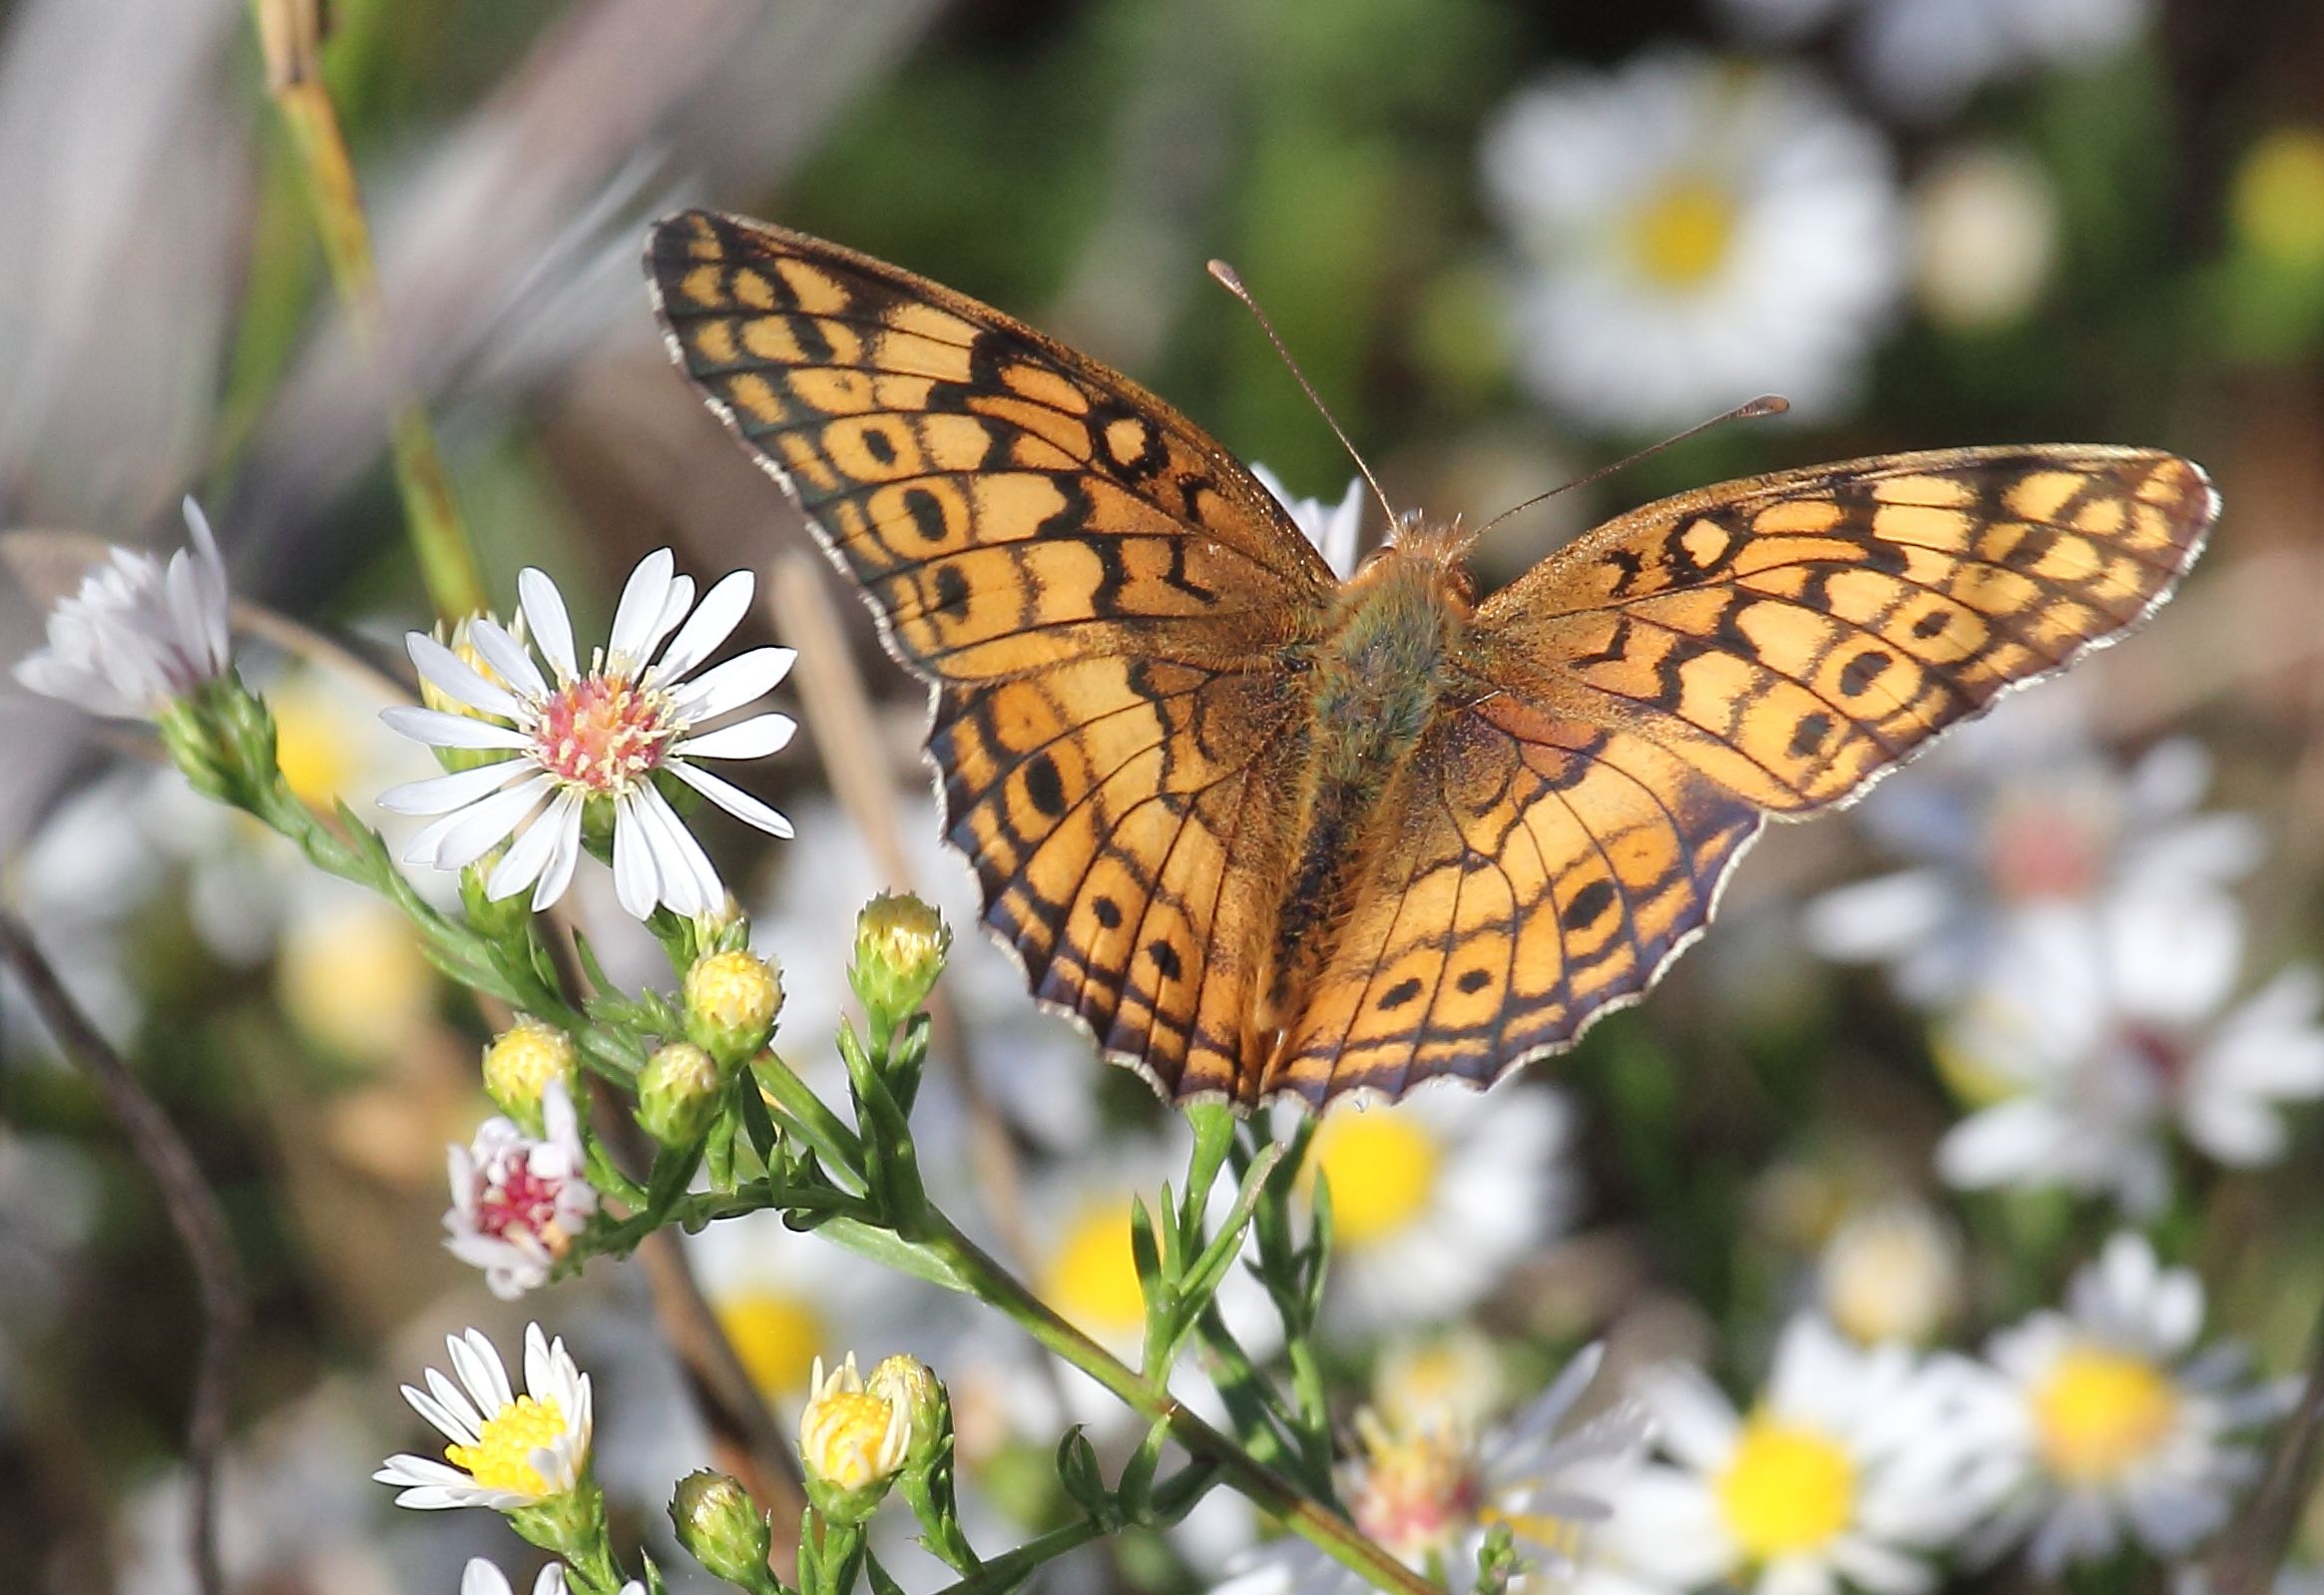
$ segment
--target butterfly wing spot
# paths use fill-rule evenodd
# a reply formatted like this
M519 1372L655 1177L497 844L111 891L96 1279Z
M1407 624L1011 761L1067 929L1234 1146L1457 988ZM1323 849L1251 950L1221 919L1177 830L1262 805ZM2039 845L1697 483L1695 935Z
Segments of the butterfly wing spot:
M1180 980L1183 975L1183 964L1175 947L1168 940L1157 939L1147 943L1146 954L1163 980L1172 982Z
M1036 808L1052 819L1062 818L1067 809L1066 794L1055 759L1046 751L1033 757L1026 766L1025 781L1027 795Z
M1457 988L1463 993L1473 995L1485 989L1493 983L1493 974L1487 969L1481 967L1465 970L1456 981Z
M1113 897L1098 893L1092 900L1092 915L1104 929L1110 930L1117 929L1124 920L1120 906Z
M1561 922L1568 931L1583 931L1598 923L1615 903L1616 889L1611 878L1601 878L1590 881L1575 892L1560 915Z
M1690 522L1679 536L1679 541L1688 561L1698 570L1716 569L1726 559L1735 541L1734 533L1704 517Z

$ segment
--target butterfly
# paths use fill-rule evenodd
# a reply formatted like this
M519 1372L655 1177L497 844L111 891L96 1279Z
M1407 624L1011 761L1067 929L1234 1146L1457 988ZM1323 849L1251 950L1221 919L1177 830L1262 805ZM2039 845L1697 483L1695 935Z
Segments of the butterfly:
M1458 529L1406 516L1352 577L1338 580L1268 490L1222 446L1131 379L966 296L845 248L739 218L691 211L654 227L647 266L673 358L748 450L785 489L871 608L888 651L931 688L929 744L948 838L975 866L988 924L1019 957L1032 992L1170 1098L1323 1103L1352 1090L1393 1098L1436 1076L1482 1084L1572 1044L1596 1017L1637 1000L1709 922L1723 884L1763 824L1838 806L2005 693L2112 640L2160 604L2200 550L2218 501L2198 466L2162 451L2097 445L1978 448L1891 455L1731 481L1635 508L1573 541L1495 594L1474 594Z

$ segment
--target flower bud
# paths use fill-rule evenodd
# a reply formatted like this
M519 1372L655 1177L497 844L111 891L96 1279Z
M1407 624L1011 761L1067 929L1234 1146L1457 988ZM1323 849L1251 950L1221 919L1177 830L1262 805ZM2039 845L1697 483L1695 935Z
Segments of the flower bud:
M868 1010L895 1023L920 1008L945 966L951 937L937 910L912 894L882 893L871 900L859 914L853 961L849 971L850 986Z
M686 975L683 991L689 1038L723 1062L736 1063L756 1053L771 1038L784 998L778 967L743 948L709 953L697 959Z
M902 1408L867 1389L851 1353L841 1366L826 1373L818 1357L813 1367L812 1394L801 1417L800 1447L807 1492L817 1510L837 1523L856 1524L863 1522L886 1494L907 1457L911 1433L910 1419Z
M563 1080L571 1090L577 1083L577 1050L571 1037L565 1031L528 1016L521 1016L485 1049L482 1068L485 1090L505 1114L536 1136L542 1131L542 1096L550 1081Z
M654 1053L638 1076L638 1121L659 1144L675 1147L689 1145L706 1133L723 1103L726 1078L710 1054L688 1041L666 1044Z
M905 1467L913 1469L923 1468L939 1456L950 1430L950 1411L946 1388L927 1365L909 1354L899 1353L888 1356L875 1366L865 1385L868 1391L904 1414L908 1429Z
M769 1526L740 1485L730 1476L699 1469L678 1482L668 1509L681 1543L714 1578L750 1589L764 1581L770 1548Z

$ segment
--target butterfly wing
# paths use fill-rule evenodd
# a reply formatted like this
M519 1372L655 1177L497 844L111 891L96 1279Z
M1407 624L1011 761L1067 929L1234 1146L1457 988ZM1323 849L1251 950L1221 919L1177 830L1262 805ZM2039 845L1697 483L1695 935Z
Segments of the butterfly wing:
M806 513L817 538L869 601L891 653L934 687L930 752L941 771L948 836L978 869L988 923L1019 953L1037 997L1086 1023L1108 1051L1173 1090L1223 1089L1240 1055L1271 872L1278 871L1305 715L1280 655L1320 632L1334 582L1327 567L1264 487L1198 429L1138 385L987 306L854 252L757 224L697 211L657 226L647 263L674 356L723 419Z
M1571 1042L1594 1016L1640 994L1711 917L1719 884L1768 814L1792 817L1844 802L2008 690L2056 671L2149 614L2196 556L2217 507L2200 469L2167 453L2115 448L1972 449L1885 457L1729 483L1644 506L1588 534L1482 605L1475 617L1477 691L1444 712L1410 762L1396 805L1405 822L1383 837L1323 976L1271 1068L1268 1088L1320 1101L1356 1085L1396 1092L1437 1073L1482 1080Z

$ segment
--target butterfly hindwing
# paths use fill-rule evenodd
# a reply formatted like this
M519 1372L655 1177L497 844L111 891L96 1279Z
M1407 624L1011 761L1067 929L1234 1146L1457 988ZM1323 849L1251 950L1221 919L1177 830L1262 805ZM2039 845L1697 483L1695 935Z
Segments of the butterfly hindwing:
M1090 656L1149 653L1234 664L1258 660L1313 629L1330 589L1330 572L1265 489L1189 422L1138 385L989 307L877 261L798 234L696 211L656 226L647 263L675 357L741 439L797 500L832 556L865 592L898 659L929 680L988 680Z
M2208 482L2189 462L2157 451L2088 446L1940 451L1884 457L1735 482L1647 505L1589 533L1483 604L1476 617L1502 684L1519 697L1661 742L1730 790L1772 811L1798 813L1842 801L2013 686L2054 671L2135 623L2161 601L2197 553L2216 509Z

